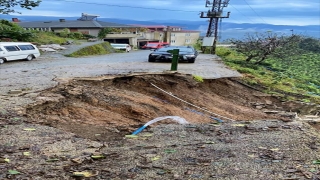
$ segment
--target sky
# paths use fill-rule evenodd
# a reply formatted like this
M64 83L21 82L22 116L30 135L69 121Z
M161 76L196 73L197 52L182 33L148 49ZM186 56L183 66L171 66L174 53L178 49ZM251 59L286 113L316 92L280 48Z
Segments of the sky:
M204 5L206 0L115 0L43 0L39 7L34 8L33 10L15 9L19 11L24 15L49 16L76 17L80 17L82 13L94 14L104 18L114 18L138 20L181 20L202 21L206 21L206 19L200 19L198 14L202 11L206 12L210 9ZM229 19L223 19L224 22L245 23L261 23L279 25L296 25L300 26L311 25L320 25L320 0L230 0L228 7L224 7L224 13L231 12ZM212 2L214 0L208 0Z

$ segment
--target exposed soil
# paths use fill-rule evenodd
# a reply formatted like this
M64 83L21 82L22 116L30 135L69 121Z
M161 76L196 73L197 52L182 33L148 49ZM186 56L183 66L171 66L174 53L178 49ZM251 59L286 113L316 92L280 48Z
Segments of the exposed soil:
M89 179L228 179L320 179L319 157L320 137L316 129L305 123L296 120L296 112L315 115L319 110L319 106L308 106L304 103L284 102L278 97L265 94L243 85L235 79L229 78L209 80L202 82L195 81L192 76L175 73L152 74L117 76L107 76L95 78L78 78L41 92L36 102L27 107L23 117L1 110L0 125L0 179L79 179L87 177ZM136 136L126 136L152 119L163 116L178 116L187 120L190 124L180 125L169 119L155 123ZM17 170L19 174L13 172L8 170Z
M268 95L246 87L231 79L224 79L206 80L202 83L195 81L192 76L177 74L164 74L160 75L139 75L78 79L45 91L41 93L36 103L29 106L26 113L31 119L35 119L38 124L42 120L47 124L54 126L59 126L64 123L63 127L68 128L69 123L87 124L112 128L125 128L128 130L132 130L155 118L165 116L179 116L186 119L189 123L210 123L214 122L213 117L225 120L251 120L274 119L287 119L278 113L265 113L264 111L276 110L283 111L279 98ZM161 89L172 94L173 97L160 90ZM177 97L189 103L184 102L174 97ZM73 131L73 124L69 130ZM205 112L197 106L205 109Z

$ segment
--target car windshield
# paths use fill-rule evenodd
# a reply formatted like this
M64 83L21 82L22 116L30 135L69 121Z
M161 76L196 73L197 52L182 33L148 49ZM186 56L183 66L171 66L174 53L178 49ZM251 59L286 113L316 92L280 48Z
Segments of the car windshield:
M193 49L192 48L182 47L172 47L168 48L161 48L156 51L161 52L167 52L168 50L179 49L180 54L181 52L188 53L192 53L193 51Z
M146 45L147 47L156 46L158 45L155 43L150 43Z

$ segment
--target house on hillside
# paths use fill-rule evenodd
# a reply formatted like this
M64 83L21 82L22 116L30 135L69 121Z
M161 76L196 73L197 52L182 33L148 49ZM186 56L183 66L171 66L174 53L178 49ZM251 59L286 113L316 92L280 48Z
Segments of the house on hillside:
M181 27L177 26L154 25L153 25L132 25L134 26L143 27L147 29L147 31L141 32L138 35L137 41L140 47L141 46L142 46L148 42L168 42L172 45L178 46L195 44L198 40L200 37L200 31L183 30Z
M57 19L56 21L35 21L25 22L21 21L17 18L12 18L13 22L18 24L22 27L28 30L36 30L43 31L60 32L67 29L71 32L79 32L93 36L97 36L100 30L104 28L110 28L115 31L108 34L103 40L113 43L124 43L129 44L133 46L140 47L149 42L168 42L173 45L190 45L196 43L200 36L200 31L194 31L184 30L180 27L174 26L168 26L160 25L156 26L140 25L131 25L119 24L110 22L98 21L98 15L94 15L82 13L81 17L76 20Z
M139 32L140 28L134 26L114 23L101 21L97 20L98 15L93 15L82 13L82 15L79 19L75 20L70 20L60 19L56 21L41 21L21 22L16 18L12 18L12 21L18 24L25 29L44 31L59 32L64 31L62 30L67 29L71 32L80 32L84 34L88 34L93 36L97 36L100 30L104 28L108 28L119 29L117 32L113 32L107 36L104 40L114 43L125 43L133 45L137 45L137 35L135 35Z

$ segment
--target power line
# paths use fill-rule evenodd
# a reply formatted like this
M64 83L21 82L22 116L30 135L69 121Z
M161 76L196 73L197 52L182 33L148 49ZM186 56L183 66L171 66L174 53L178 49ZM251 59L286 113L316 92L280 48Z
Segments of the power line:
M249 17L244 14L231 4L229 5L232 7L242 15L252 22L252 23L256 23L249 18Z
M105 3L101 3L85 2L81 1L65 0L55 0L55 2L58 1L68 2L72 3L87 4L94 5L105 6L109 6L125 8L134 8L141 9L158 10L167 11L184 12L198 12L198 13L201 11L192 11L184 10L170 9L154 8L144 7L136 6L120 5L111 4Z
M266 24L269 24L265 22L267 21L264 21L264 19L251 7L246 0L244 0L244 1L256 15Z

